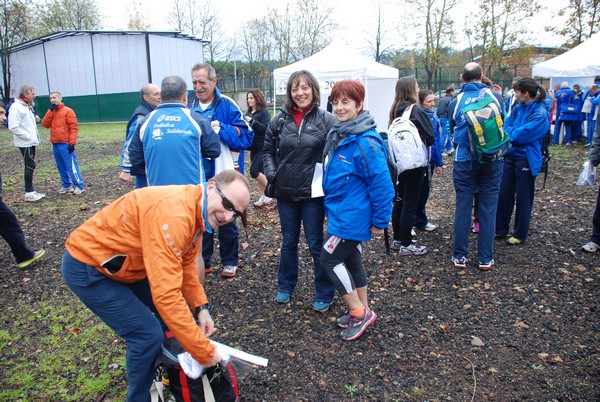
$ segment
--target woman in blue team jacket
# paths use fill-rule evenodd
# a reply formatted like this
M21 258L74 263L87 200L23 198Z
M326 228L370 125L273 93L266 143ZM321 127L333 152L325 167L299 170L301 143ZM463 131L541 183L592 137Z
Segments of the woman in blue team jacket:
M338 120L328 134L324 150L324 166L323 185L325 208L328 224L327 231L321 254L321 265L328 274L337 290L348 306L349 312L337 319L337 324L344 329L341 333L342 339L350 341L359 338L364 330L376 320L377 314L368 308L367 289L367 276L361 259L361 242L369 240L372 233L381 234L388 227L394 194L394 190L387 164L387 152L383 140L377 132L375 121L369 113L363 110L365 93L365 87L357 81L346 80L335 83L331 93L334 114Z
M425 171L425 178L421 190L421 194L416 209L415 217L413 221L414 226L418 229L429 231L435 230L437 226L429 222L426 211L426 206L430 192L433 172L439 177L442 175L443 169L442 149L443 145L441 141L442 129L440 122L435 114L434 107L435 103L433 91L426 89L420 89L418 95L420 108L430 119L434 130L435 140L433 144L428 148L429 156L429 167Z
M527 77L520 79L517 83L516 96L519 103L513 110L505 124L505 129L509 137L512 147L505 157L496 218L496 235L508 235L510 222L513 209L516 202L514 233L507 241L511 245L521 244L527 240L535 190L535 179L539 173L542 165L542 149L544 138L549 129L548 113L544 103L546 96L545 88L537 83L533 78Z

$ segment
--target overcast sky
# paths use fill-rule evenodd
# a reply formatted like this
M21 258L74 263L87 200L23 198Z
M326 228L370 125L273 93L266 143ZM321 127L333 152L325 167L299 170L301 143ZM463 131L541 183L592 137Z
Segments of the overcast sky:
M374 25L368 13L374 14L377 8L378 0L322 0L335 9L332 18L341 25L340 29L335 33L335 37L341 37L360 50L364 50L366 46L365 38L373 36L368 34L367 26ZM216 2L224 10L220 15L225 31L232 36L247 20L263 16L266 12L268 6L273 7L283 7L286 1L280 0L221 0ZM545 32L544 27L549 24L560 25L563 20L555 15L566 0L542 0L542 4L548 9L535 18L536 22L531 24L531 31L530 44L549 46L559 46L562 42L561 38ZM101 0L97 2L105 18L104 29L126 29L128 10L132 0ZM409 47L415 42L415 37L400 38L395 28L402 19L402 9L404 2L393 2L382 0L386 3L398 3L399 5L386 12L384 21L388 31L387 35L394 48ZM172 0L143 0L144 7L148 12L151 30L171 30L167 17ZM473 6L473 0L462 0L465 5L458 6L453 10L452 15L458 34L457 47L466 47L467 43L463 33L463 21L467 18L472 18L471 11ZM406 21L405 35L414 35L415 31ZM402 47L402 42L407 44Z

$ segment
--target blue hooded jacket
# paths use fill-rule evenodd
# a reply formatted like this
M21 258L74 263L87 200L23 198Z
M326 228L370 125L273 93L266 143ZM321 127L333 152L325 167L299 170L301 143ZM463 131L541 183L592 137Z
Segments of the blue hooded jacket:
M355 120L344 122L337 122L329 132L324 150L324 167L323 184L325 208L328 219L327 231L333 235L347 240L366 241L371 238L371 226L381 229L387 228L390 220L394 190L387 162L387 150L381 137L376 130L376 125L370 114L364 110Z
M440 122L436 116L434 111L421 107L421 108L431 120L434 130L435 140L429 148L430 156L430 165L434 167L443 166L442 150L441 139L441 127Z
M526 159L530 168L531 175L535 177L539 174L542 164L542 149L544 137L548 132L549 128L549 118L544 102L534 101L528 104L517 104L508 118L505 125L505 131L508 135L512 146L506 157L517 159Z

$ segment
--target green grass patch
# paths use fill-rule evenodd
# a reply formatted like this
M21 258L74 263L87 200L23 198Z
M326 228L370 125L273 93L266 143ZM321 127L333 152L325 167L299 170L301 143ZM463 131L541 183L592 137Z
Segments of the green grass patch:
M0 391L0 400L54 400L69 401L94 400L113 383L124 379L124 342L111 342L117 336L89 311L72 297L67 298L63 295L50 295L44 300L34 304L21 303L12 307L25 313L15 320L10 322L7 316L0 316L3 322L9 322L8 327L0 332L0 352L5 357L0 363L0 371L4 372L3 379L4 385ZM35 343L21 337L22 333L29 333L37 338ZM89 367L95 367L94 373L80 370L83 361ZM72 354L73 350L88 350L87 355ZM126 389L116 399L125 400ZM56 297L62 298L63 303L57 304ZM29 348L34 344L35 350Z
M126 124L124 123L107 123L103 124L79 124L78 145L93 144L104 144L117 141L124 141ZM0 129L0 146L13 146L13 136L11 132L6 129ZM42 147L48 147L52 145L49 140L50 134L49 130L41 126L37 126L42 142ZM0 152L10 152L12 149L3 147Z

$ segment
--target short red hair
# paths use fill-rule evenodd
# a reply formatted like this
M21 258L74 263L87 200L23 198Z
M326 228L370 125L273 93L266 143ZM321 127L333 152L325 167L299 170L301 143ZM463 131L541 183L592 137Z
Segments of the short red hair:
M363 104L365 97L365 89L363 85L359 82L354 80L343 80L338 82L333 86L330 97L330 101L333 103L335 100L345 98L353 100L357 104Z

